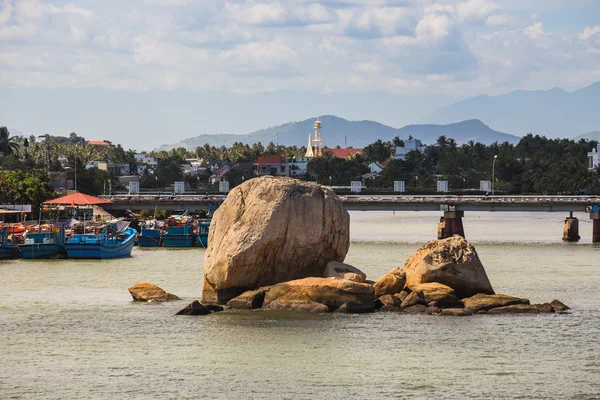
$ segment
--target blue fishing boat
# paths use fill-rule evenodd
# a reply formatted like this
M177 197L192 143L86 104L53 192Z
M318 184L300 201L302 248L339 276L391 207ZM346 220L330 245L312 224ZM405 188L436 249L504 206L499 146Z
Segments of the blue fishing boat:
M57 258L60 258L66 255L64 247L65 237L65 231L62 229L57 232L29 232L26 236L25 240L23 244L18 245L20 256L26 259Z
M15 244L8 240L9 234L8 230L0 230L0 259L13 258L17 256L18 252L18 245Z
M119 234L110 231L115 229L109 227L99 234L75 234L67 240L65 247L68 258L91 259L105 259L130 256L132 251L137 231L132 228L128 228Z
M208 245L208 237L211 219L206 219L198 220L197 226L196 237L196 242L197 246L200 246L206 248Z
M162 236L162 243L164 247L190 247L194 246L195 242L195 235L192 223L188 223L181 226L168 226L166 232Z
M138 246L143 247L156 247L160 246L161 242L161 231L158 229L142 228L140 233L137 238L138 240Z

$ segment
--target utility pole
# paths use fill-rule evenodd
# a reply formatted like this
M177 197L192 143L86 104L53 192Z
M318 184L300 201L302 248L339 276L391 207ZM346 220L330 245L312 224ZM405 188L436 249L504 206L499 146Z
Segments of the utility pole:
M494 155L493 163L492 180L491 186L492 192L492 196L494 196L494 190L495 172L495 164L497 157L497 155Z

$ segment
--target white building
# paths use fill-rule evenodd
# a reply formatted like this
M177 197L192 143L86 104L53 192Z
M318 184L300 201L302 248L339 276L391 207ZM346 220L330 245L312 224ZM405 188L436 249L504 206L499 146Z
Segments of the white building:
M292 177L300 176L306 174L307 172L307 165L309 161L310 161L312 157L308 157L307 156L303 157L297 157L293 159L290 165L290 172Z
M587 153L588 159L588 169L591 170L595 169L599 164L600 166L600 144L599 142L596 149L592 149L592 151Z
M404 160L409 152L417 150L422 150L427 146L423 146L421 141L417 139L407 139L403 147L399 146L395 147L395 153L393 156L394 159Z

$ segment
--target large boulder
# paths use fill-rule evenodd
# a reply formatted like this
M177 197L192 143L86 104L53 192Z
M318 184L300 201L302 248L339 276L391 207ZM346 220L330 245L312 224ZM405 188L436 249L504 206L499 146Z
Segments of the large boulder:
M404 269L406 273L406 284L410 286L423 283L438 282L453 288L459 298L469 297L479 293L494 294L494 291L474 247L462 237L456 235L446 239L432 240L421 248L406 261Z
M227 302L227 306L233 309L254 309L261 308L264 301L265 295L268 290L270 290L270 286L253 290L244 292L244 293L232 299Z
M145 282L140 282L127 289L132 296L134 301L153 302L164 302L174 300L181 300L178 296L168 293L161 288L153 284Z
M213 216L209 233L208 245L204 258L204 269L203 302L223 304L247 290L312 276L322 276L328 261L344 261L349 247L349 216L338 197L330 188L286 177L265 176L249 180L233 189Z
M517 304L515 305L505 306L491 309L487 314L538 314L539 311L536 305Z
M375 296L378 297L388 294L393 295L400 292L404 288L406 281L406 275L404 271L398 268L395 268L385 275L378 281L374 285L375 292Z
M435 282L430 283L426 283L409 286L413 293L419 293L423 295L419 296L429 305L429 303L435 302L437 307L442 308L462 308L463 304L456 296L455 290L445 285Z
M194 300L194 301L178 312L177 311L176 315L207 315L211 313L211 310L206 307L197 300Z
M282 309L299 310L313 312L329 312L341 309L347 312L374 312L374 291L372 285L335 278L305 278L273 285L266 294L262 309Z
M482 310L488 311L494 308L520 304L529 305L530 303L528 299L509 296L502 294L495 294L489 295L480 293L468 298L461 299L465 307L475 312Z
M366 281L366 274L354 266L337 261L330 261L327 265L323 274L324 278L334 277L354 281L354 282L365 283Z

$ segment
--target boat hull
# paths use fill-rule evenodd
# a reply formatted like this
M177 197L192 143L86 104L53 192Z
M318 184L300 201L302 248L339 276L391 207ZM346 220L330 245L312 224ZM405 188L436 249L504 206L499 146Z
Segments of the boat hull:
M57 258L64 257L65 253L65 249L61 246L57 244L37 243L32 244L24 244L19 246L19 253L22 258L27 259L36 259L53 258Z
M196 236L196 242L197 246L204 247L205 249L208 245L208 235L206 235L200 234Z
M193 234L170 234L168 233L162 236L162 243L164 247L193 247L195 242Z
M10 246L0 245L0 259L7 259L14 258L17 256L18 252L17 253L18 248L15 246Z
M161 238L160 231L158 230L146 229L142 229L140 234L137 236L138 242L138 246L143 247L159 247L161 243Z
M124 232L126 236L123 240L114 241L110 241L102 243L96 242L97 243L86 242L72 243L66 242L65 247L68 258L81 259L106 259L130 256L133 249L136 233L136 231L130 228Z

